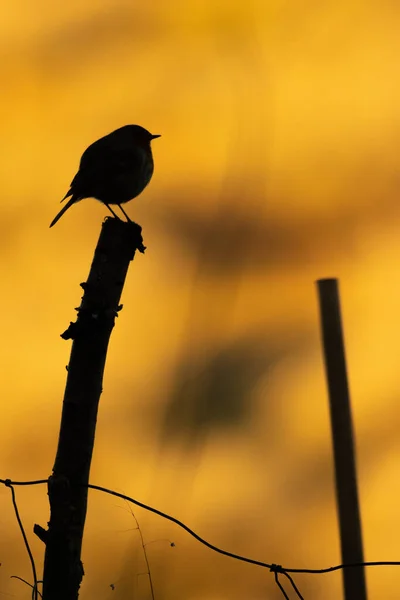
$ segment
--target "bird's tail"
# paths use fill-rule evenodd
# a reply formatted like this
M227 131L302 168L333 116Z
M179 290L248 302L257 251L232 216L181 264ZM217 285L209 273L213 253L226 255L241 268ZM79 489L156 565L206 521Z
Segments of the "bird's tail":
M53 220L50 225L50 228L55 225L64 213L74 204L80 200L80 198L73 195L70 199L60 211Z

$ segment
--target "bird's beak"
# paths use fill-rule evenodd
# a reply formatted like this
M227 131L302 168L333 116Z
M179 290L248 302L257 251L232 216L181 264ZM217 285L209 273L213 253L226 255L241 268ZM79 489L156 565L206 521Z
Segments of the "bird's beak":
M161 137L161 135L159 134L154 134L156 135L151 135L151 139L153 139Z

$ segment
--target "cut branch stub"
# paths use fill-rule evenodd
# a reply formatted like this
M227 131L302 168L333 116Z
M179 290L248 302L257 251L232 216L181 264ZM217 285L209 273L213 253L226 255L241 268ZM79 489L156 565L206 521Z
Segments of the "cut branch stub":
M104 221L87 282L81 285L84 291L76 322L71 324L61 337L73 340L65 391L57 453L48 488L51 513L48 530L45 535L46 545L43 584L43 600L77 600L83 573L80 557L87 506L87 487L94 444L98 405L102 389L103 376L109 340L120 305L120 299L130 261L134 258L136 250L144 252L140 226L132 222L127 223L117 219L110 218Z

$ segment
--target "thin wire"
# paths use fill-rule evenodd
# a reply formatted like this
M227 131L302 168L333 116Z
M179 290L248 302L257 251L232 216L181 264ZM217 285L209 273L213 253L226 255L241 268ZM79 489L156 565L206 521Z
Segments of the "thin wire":
M48 479L35 480L31 481L12 481L9 479L0 479L0 483L1 483L5 484L8 488L9 485L18 486L26 486L31 485L46 484L48 483Z
M5 485L10 488L12 496L12 501L17 520L22 534L26 549L28 553L31 564L34 583L32 591L32 600L38 600L38 589L37 587L38 583L35 563L25 532L19 513L16 501L15 491L10 480L6 480Z
M303 596L302 596L293 579L285 570L283 570L283 574L288 578L291 584L297 595L300 600L305 600Z
M30 587L31 587L33 591L34 586L27 581L21 577L14 575L12 576L10 576L10 578L14 578L19 580L26 584ZM42 599L42 595L38 589L38 593Z
M128 501L144 509L160 516L174 523L185 530L193 537L201 543L211 549L221 554L235 559L244 562L267 568L275 573L275 579L283 594L287 597L276 575L279 572L286 575L290 580L293 587L300 598L302 597L292 578L288 576L288 573L321 574L331 572L342 569L364 566L400 566L400 561L374 561L358 563L341 564L331 567L320 569L309 569L287 568L252 559L223 550L213 545L202 538L182 522L175 518L159 510L138 501L128 496L114 491L104 487L91 484L87 484L87 487L93 489L115 496ZM48 484L48 479L20 482L0 479L0 482L10 487L13 492L11 485L29 485Z
M128 501L138 506L156 514L176 524L188 532L193 537L204 545L217 552L226 556L245 562L266 568L271 569L271 564L266 563L235 554L221 549L213 545L202 538L187 526L176 518L169 515L159 510L138 501L128 496L103 487L92 484L88 484L87 487L93 489L104 492Z
M282 585L279 580L278 573L278 571L274 571L274 573L275 581L281 591L283 595L286 600L290 600L289 596L286 593Z
M365 566L400 566L400 561L372 561L368 562L350 563L336 565L336 566L320 569L304 569L284 568L284 571L288 573L318 574L327 573L342 569L349 568Z

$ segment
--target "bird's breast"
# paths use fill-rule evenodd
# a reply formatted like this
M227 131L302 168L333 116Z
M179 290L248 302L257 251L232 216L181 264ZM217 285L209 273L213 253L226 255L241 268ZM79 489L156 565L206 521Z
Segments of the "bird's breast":
M114 184L114 192L120 203L126 202L136 197L143 191L150 181L153 173L154 167L152 156L145 154L141 161L133 161L128 167L128 165L117 174Z

